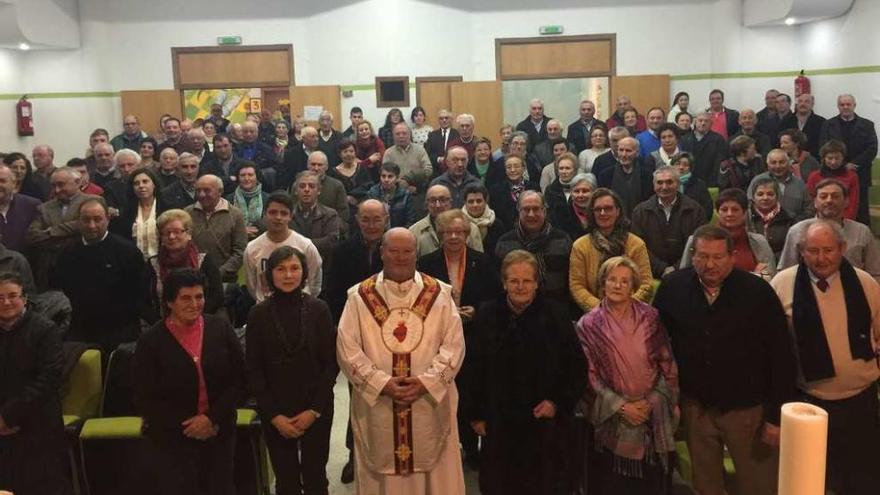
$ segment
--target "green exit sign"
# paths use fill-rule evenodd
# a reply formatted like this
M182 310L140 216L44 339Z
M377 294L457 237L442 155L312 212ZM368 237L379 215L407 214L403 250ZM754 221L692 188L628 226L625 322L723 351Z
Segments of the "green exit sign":
M563 25L547 25L545 26L540 26L539 31L540 35L557 35L563 33Z
M242 40L241 36L219 36L217 39L217 45L238 45L242 44Z

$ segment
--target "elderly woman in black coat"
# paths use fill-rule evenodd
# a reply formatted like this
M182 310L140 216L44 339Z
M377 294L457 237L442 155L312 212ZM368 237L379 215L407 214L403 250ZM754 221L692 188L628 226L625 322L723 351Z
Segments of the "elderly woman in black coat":
M265 273L272 295L252 309L248 321L248 339L246 363L248 383L257 401L272 465L277 477L276 490L277 495L327 493L328 482L326 474L334 399L333 389L339 369L336 358L335 329L327 303L301 291L309 276L305 255L293 247L281 246L268 257Z
M572 493L570 456L574 407L586 389L586 365L566 308L539 293L539 267L535 256L525 250L514 250L505 256L501 269L504 291L478 308L472 337L462 370L463 380L468 384L462 395L462 408L474 431L483 438L480 472L480 486L482 494L555 494Z
M180 495L202 494L231 495L235 493L233 477L233 461L235 441L236 407L242 395L244 358L239 342L228 320L203 313L205 304L204 279L200 273L188 268L172 271L165 282L162 299L167 308L166 317L140 336L132 365L134 403L144 420L143 431L146 441L147 456L157 484L156 493Z
M0 489L11 490L20 495L59 495L72 493L67 468L66 447L59 390L63 365L61 335L56 325L32 308L26 311L27 301L23 280L16 274L5 272L0 274Z

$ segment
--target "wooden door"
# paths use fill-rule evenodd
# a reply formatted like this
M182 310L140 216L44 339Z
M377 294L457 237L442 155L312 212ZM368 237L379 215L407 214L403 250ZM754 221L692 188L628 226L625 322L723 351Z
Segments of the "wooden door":
M337 85L326 85L322 86L291 86L289 92L291 105L290 109L292 117L306 117L306 107L320 107L332 113L337 126L343 121L341 114L341 88ZM308 124L314 126L318 126L317 117L313 115L313 119L307 119Z
M440 110L444 110L452 111L451 92L451 84L457 82L461 82L463 78L460 76L455 77L416 77L416 89L417 105L425 109L427 124L435 128L439 127L437 118Z
M135 115L139 119L142 130L153 136L160 133L159 120L162 115L166 113L182 119L183 101L181 90L141 90L139 91L120 91L123 118L128 115Z
M630 98L634 107L643 115L647 114L648 110L653 107L660 107L666 112L670 107L670 75L661 75L615 76L611 78L611 93L609 115L616 110L616 100L618 96L625 95Z
M262 89L262 104L263 108L268 110L273 113L278 109L279 101L283 99L285 100L289 99L289 90L288 86L283 88L266 88Z
M498 131L502 124L503 119L502 106L502 92L501 81L481 81L479 82L463 82L451 84L451 112L455 115L463 113L471 113L475 119L475 135L488 138L493 141L493 148L497 147Z

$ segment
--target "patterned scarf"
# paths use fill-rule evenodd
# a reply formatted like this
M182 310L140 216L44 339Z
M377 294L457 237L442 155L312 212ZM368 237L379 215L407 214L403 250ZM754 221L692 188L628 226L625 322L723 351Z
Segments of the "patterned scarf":
M262 196L262 185L258 183L252 191L244 191L240 186L236 188L233 199L234 205L240 209L244 215L246 225L251 225L258 221L262 216L263 205Z
M625 255L625 245L629 236L629 230L625 222L618 221L610 233L606 235L597 228L593 229L589 234L593 247L597 249L601 256L600 264L611 257L620 256Z
M514 184L510 184L511 196L515 204L518 200L519 196L525 189L525 182L521 179L518 183Z

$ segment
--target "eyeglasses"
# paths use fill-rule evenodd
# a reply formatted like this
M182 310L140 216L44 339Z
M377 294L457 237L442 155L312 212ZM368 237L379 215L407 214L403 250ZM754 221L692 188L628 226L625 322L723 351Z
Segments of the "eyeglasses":
M13 302L18 300L24 297L23 294L10 294L8 295L0 295L0 304L5 304L9 302Z
M447 197L443 197L439 198L429 198L425 201L429 204L446 204L451 202L451 198Z
M618 209L617 208L616 206L608 206L604 207L594 207L593 210L596 214L609 214L614 212Z

